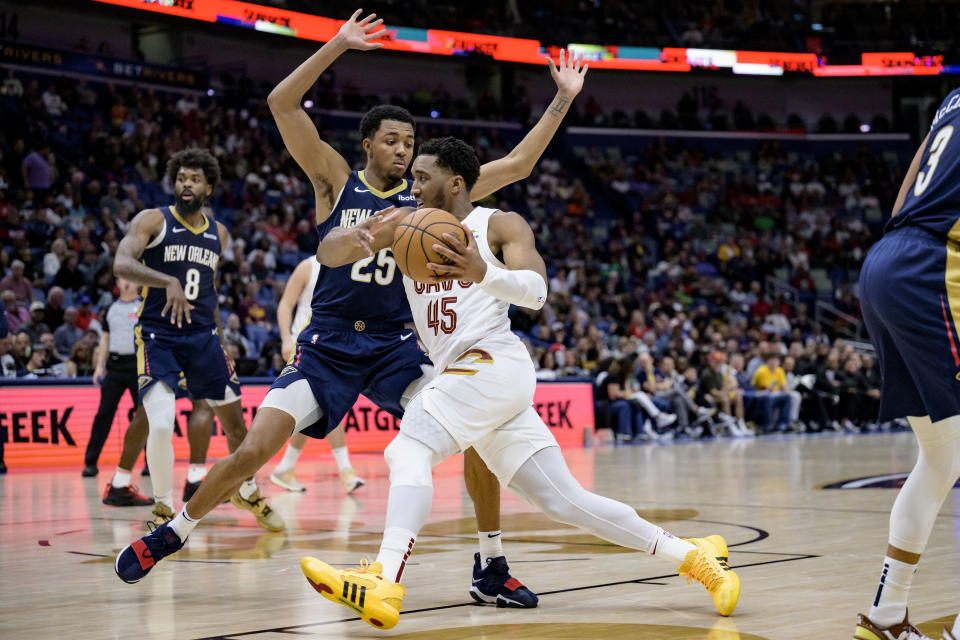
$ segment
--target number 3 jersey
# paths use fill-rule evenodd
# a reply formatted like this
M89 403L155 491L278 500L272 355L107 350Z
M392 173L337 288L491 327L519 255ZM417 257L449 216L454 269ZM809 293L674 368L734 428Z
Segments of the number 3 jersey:
M217 293L215 287L215 275L220 256L221 246L217 225L205 213L199 228L188 225L171 206L160 209L164 216L164 225L160 233L144 250L141 260L145 266L178 279L187 299L195 308L190 312L191 322L188 326L184 321L183 330L192 332L216 328ZM160 316L167 302L166 290L162 287L145 287L142 295L144 300L139 312L139 321L144 328L156 331L178 331L170 322L170 310L165 317Z
M329 319L348 320L356 323L357 331L403 330L403 325L412 321L400 275L390 249L386 247L371 257L336 268L323 267L318 275L312 296L310 321L300 335L300 340L310 342L313 336L329 327ZM392 190L385 192L375 189L366 182L363 171L354 171L350 175L328 218L317 226L320 241L336 227L350 228L363 222L380 210L390 207L417 206L406 179Z
M960 89L953 91L946 97L935 115L916 178L909 186L904 203L899 212L888 221L885 231L907 226L919 227L937 236L960 242L960 151Z
M522 342L511 332L508 314L509 303L487 293L475 283L454 281L440 284L421 283L404 276L403 282L419 337L438 373L462 373L469 376L472 369L458 366L458 360L483 340L493 337L516 343L516 348L526 353ZM496 209L476 207L463 221L471 231L481 256L487 263L506 268L504 264L493 255L488 244L488 224Z

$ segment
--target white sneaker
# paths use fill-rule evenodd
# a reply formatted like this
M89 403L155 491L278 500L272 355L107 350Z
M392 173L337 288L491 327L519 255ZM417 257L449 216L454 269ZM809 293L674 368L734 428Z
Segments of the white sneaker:
M289 471L279 475L275 472L271 473L269 478L272 483L291 492L304 492L307 488L295 478L293 471Z
M650 420L648 419L644 421L643 430L643 434L649 439L654 441L658 440L660 436L654 428Z
M659 412L655 418L658 427L663 428L671 425L676 422L677 418L676 414L671 414L669 413Z
M738 434L745 437L755 437L755 433L750 430L747 426L743 419L738 419L737 421L740 433Z
M352 468L347 468L342 470L340 474L342 483L347 493L350 494L365 484L363 480L356 474Z

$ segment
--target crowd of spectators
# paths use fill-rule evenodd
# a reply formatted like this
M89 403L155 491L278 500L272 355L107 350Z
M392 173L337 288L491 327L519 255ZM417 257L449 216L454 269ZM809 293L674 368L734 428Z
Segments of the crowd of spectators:
M863 50L932 52L954 50L956 37L950 27L960 15L957 4L946 0L934 0L921 3L879 2L869 0L815 3L808 0L693 0L681 3L658 0L625 1L549 0L502 0L498 2L466 4L449 0L388 0L378 3L377 11L389 25L446 29L536 39L550 45L564 46L573 42L593 44L814 52L837 62L857 63ZM264 0L270 5L333 17L350 15L355 8L349 1L329 0L320 13L310 0Z
M589 148L542 160L533 177L500 191L490 202L528 217L548 264L551 295L541 313L512 310L513 329L527 339L541 379L574 376L596 379L599 407L622 438L714 434L746 435L754 430L871 428L877 380L871 364L833 340L838 327L823 327L812 321L812 309L826 280L828 298L854 322L858 311L852 285L858 265L877 233L902 176L904 161L898 154L790 152L769 141L729 150L706 150L697 143L653 140L633 156L613 146ZM162 174L167 156L191 144L212 149L225 177L210 206L231 230L232 240L224 256L219 294L226 342L241 375L274 376L283 366L276 323L276 305L289 271L316 249L311 188L284 149L264 104L256 100L205 99L139 88L120 89L77 80L42 85L36 78L10 75L0 96L0 293L11 336L0 343L3 376L90 376L103 312L117 294L111 267L119 240L138 210L171 202L172 187ZM494 130L456 130L469 138L484 161L504 154L508 145ZM326 129L321 133L351 159L359 160L355 133ZM790 298L768 296L767 276L776 276L795 288ZM417 130L421 140L439 132L427 121Z

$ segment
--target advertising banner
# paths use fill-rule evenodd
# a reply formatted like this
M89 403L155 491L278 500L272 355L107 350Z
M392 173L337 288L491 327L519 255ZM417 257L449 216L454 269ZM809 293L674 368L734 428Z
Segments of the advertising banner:
M8 467L70 466L82 469L84 454L100 398L99 389L91 386L9 386L0 386L0 438L5 444L5 461ZM594 429L592 390L589 382L539 384L533 405L564 448L582 447L584 429ZM393 438L400 422L362 396L344 420L347 442L352 451L363 452L382 451ZM99 462L100 468L108 468L118 461L122 447L122 438L132 415L132 402L126 394L121 402ZM177 460L186 460L189 454L186 427L192 404L188 399L177 400L174 446ZM265 385L245 385L242 394L242 410L248 427L269 387ZM227 455L226 437L215 420L208 457L214 459Z

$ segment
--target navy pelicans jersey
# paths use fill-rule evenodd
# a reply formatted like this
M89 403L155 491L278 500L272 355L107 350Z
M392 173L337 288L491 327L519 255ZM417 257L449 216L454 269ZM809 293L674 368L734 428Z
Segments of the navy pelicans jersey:
M929 139L914 183L910 185L902 209L887 223L886 231L905 226L919 227L937 236L960 242L960 151L960 89L951 92L936 113L929 135Z
M326 329L324 318L333 318L363 322L372 330L377 326L394 325L401 327L412 320L402 281L402 276L388 247L373 256L341 267L321 269L313 292L310 322L301 334L307 342L313 333ZM405 180L388 192L382 192L370 186L366 181L362 171L352 171L328 218L317 227L321 242L334 227L352 227L364 221L378 211L390 207L416 206L415 198L410 194L410 183Z
M221 253L221 245L217 224L205 214L199 227L191 227L175 212L173 206L160 209L164 216L164 226L160 233L145 249L142 255L142 261L147 267L175 277L179 280L186 298L195 308L190 312L191 322L188 326L185 322L182 330L191 331L209 330L217 326L215 317L217 302L215 275ZM166 304L166 290L161 287L146 287L143 295L144 301L139 313L140 324L154 331L181 331L171 324L169 309L166 318L160 315Z

